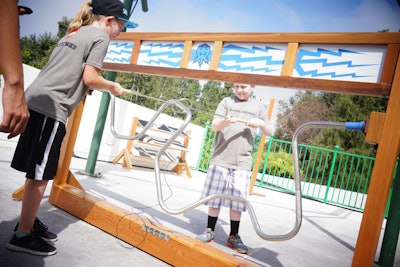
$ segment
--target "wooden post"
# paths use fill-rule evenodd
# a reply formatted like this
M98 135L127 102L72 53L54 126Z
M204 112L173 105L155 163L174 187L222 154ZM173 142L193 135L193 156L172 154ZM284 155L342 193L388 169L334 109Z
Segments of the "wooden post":
M115 164L123 157L122 166L127 168L129 169L132 169L132 163L130 157L130 155L132 151L133 144L133 140L128 140L127 144L125 149L124 149L113 159L112 163ZM139 120L138 117L134 117L133 121L131 126L130 135L133 136L136 134L136 130L138 123Z
M373 266L377 247L381 231L385 211L394 172L397 157L399 153L400 137L400 127L398 127L400 103L400 54L398 57L397 66L393 81L388 105L385 116L383 127L381 134L378 148L370 182L367 199L356 245L352 265L354 267Z
M253 170L250 183L249 186L249 194L252 195L256 195L260 196L265 197L265 195L260 193L253 192L254 184L256 180L258 172L259 165L260 163L264 145L266 138L267 137L263 134L262 134L259 145L255 163L254 162ZM268 108L267 117L268 115L268 120L270 120L272 115L273 107L274 107L275 99L271 99Z
M55 177L53 181L53 185L59 185L68 183L69 178L72 176L69 171L76 139L77 137L79 127L84 107L85 98L77 107L70 117L67 124L66 135L61 146L60 155L57 172ZM50 192L50 203L51 201L52 195ZM75 183L77 183L77 180L73 178Z

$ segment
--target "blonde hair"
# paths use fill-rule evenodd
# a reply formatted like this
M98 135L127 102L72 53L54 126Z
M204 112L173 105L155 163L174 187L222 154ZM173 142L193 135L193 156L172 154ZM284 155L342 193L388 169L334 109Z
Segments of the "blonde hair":
M73 32L77 30L81 27L83 26L90 25L95 21L99 21L100 20L105 16L101 15L96 15L92 13L91 6L91 2L84 2L81 6L81 7L76 16L70 23L68 27L67 32L69 33Z

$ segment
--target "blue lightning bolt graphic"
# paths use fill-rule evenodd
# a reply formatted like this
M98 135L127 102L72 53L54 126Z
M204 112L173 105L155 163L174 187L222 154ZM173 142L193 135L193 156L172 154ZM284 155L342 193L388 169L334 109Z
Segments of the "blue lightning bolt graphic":
M140 50L140 54L146 54L148 59L149 58L155 58L142 62L149 64L154 64L159 65L163 63L169 66L176 67L180 65L180 60L182 57L183 49L184 45L180 43L178 44L169 43L165 44L161 43L152 43L154 44L149 44L145 46L150 48L148 49L142 49ZM167 50L163 51L154 52L153 48L167 48ZM167 59L175 59L175 61L169 60ZM176 62L176 59L179 59L179 62ZM173 50L177 50L178 51L173 51ZM159 58L162 57L164 58Z
M251 56L256 54L256 52L260 52L264 54L267 54L274 50L282 50L276 48L267 46L264 48L253 46L250 48L245 47L231 44L224 47L221 56L219 68L223 70L245 71L256 72L263 72L267 73L275 71L280 69L283 64L283 60L273 60L271 55ZM251 62L262 62L263 67L259 67L257 68L253 66L243 66L243 63L248 63ZM233 55L227 55L233 52L237 53ZM275 66L275 68L270 68L270 66ZM238 64L232 64L232 61Z
M357 65L352 63L354 62L348 60L329 63L327 58L323 58L324 55L328 55L337 57L339 61L344 53L348 53L357 54L361 53L343 49L338 49L337 52L325 49L319 48L314 53L313 51L301 50L298 53L295 68L301 77L311 75L311 77L322 77L324 76L334 78L347 77L356 78L369 77L367 76L357 75L356 71L358 67L371 66L374 64L363 64ZM322 70L325 67L330 67L333 66L342 66L348 69L355 69L347 73L339 74L335 72ZM306 71L302 68L307 64L315 64L318 63L322 65L322 69L320 68ZM308 56L315 58L309 59L303 59Z
M130 62L131 52L132 54L133 43L128 43L126 42L122 43L116 42L112 42L114 43L110 43L108 52L104 60L105 61L117 62L122 63L128 63ZM122 47L125 49L118 49Z

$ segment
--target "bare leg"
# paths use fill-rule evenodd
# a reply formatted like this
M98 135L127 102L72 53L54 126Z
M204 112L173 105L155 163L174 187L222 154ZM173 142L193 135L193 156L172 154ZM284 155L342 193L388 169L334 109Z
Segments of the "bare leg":
M46 188L48 181L46 180L38 180L26 179L23 198L22 203L21 214L18 229L18 233L26 234L30 233L33 227L35 218L38 210Z
M220 208L215 208L209 207L208 214L209 216L214 217L218 217L220 212Z
M242 212L230 209L230 219L234 221L240 221Z

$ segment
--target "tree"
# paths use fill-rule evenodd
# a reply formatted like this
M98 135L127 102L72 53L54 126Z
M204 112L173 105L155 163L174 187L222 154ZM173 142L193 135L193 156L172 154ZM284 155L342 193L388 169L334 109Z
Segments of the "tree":
M201 92L201 94L197 101L194 103L195 113L193 117L193 123L203 126L208 122L212 121L215 111L219 103L224 97L232 95L232 83L223 83L214 81L210 81L205 83Z
M71 20L64 16L61 21L58 21L58 32L56 37L49 33L42 34L38 36L34 34L20 39L21 47L21 54L23 63L37 68L41 70L48 61L52 51L60 38L66 35L68 26Z
M118 73L116 81L126 88L131 88L132 91L137 92L137 95L127 96L124 97L125 100L130 101L139 105L156 110L166 101L170 99L175 99L180 100L183 104L192 109L192 120L196 115L194 108L195 103L199 100L201 89L199 81L190 79L165 77L148 75L122 73ZM171 106L165 110L165 113L183 119L186 117L179 108Z
M61 21L58 21L58 27L57 38L60 39L67 34L68 27L72 19L68 19L69 18L65 17L66 16L62 17Z
M362 96L343 94L324 94L323 97L329 108L333 111L334 117L333 116L334 121L344 122L359 121L367 121L369 118L372 111L383 112L385 111L388 103L388 98L382 98ZM369 144L365 142L365 135L359 131L337 130L326 130L323 137L315 142L316 145L324 144L327 145L338 145L343 149L348 152L372 156L375 154L375 146Z
M27 37L23 37L20 39L21 45L21 54L23 63L41 69L47 62L53 49L57 42L56 38L54 38L50 33L46 33L38 36L34 34Z
M294 132L299 126L308 121L333 121L342 122L367 121L372 111L385 112L388 100L389 99L345 94L315 93L299 91L294 97L290 98L289 103L280 103L280 108L277 121L277 129L275 135L276 139L291 140ZM333 148L337 144L343 151L371 156L375 155L375 147L365 142L365 138L364 134L358 131L341 130L333 129L328 129L324 130L309 130L302 133L299 137L299 141L316 146Z
M297 128L306 122L313 121L324 121L332 119L332 113L324 101L320 94L307 91L298 91L295 95L289 99L289 103L279 102L280 108L277 117L276 131L274 135L276 138L290 141L292 138ZM307 143L311 143L316 138L321 135L321 130L311 129L302 133L299 137L299 141Z

